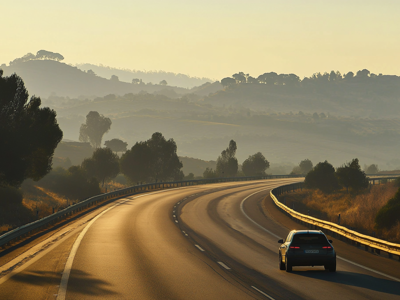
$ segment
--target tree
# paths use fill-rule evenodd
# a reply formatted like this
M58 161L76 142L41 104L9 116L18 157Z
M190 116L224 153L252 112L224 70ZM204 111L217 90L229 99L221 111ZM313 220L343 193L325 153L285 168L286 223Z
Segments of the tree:
M167 81L166 80L162 80L162 82L161 80L159 84L165 86L167 85Z
M224 87L228 87L233 85L236 84L236 80L232 78L228 77L224 78L221 81L222 86Z
M96 76L96 74L93 70L89 69L89 71L88 69L86 73L93 76Z
M356 75L357 78L361 78L364 79L369 77L370 73L370 71L366 69L362 69L364 70L359 70Z
M211 168L209 168L207 167L205 171L203 173L203 177L207 179L208 178L216 178L217 176L216 171Z
M306 187L311 188L315 188L320 190L324 193L330 193L338 188L338 183L337 179L335 175L335 170L333 166L326 161L318 163L306 176L305 181Z
M257 79L251 76L250 75L247 79L247 82L251 84L258 84L259 82Z
M350 162L337 169L336 174L339 184L345 187L354 191L359 191L360 189L367 188L369 184L369 182L366 176L365 172L362 171L357 157Z
M120 170L119 165L119 159L117 155L113 153L111 149L107 148L97 148L94 152L91 158L85 159L82 163L82 169L86 172L89 177L93 177L102 183L103 187L105 181L115 178L119 174Z
M12 61L10 61L10 66L16 64L36 59L36 56L35 55L31 53L27 53L27 54L20 58L18 58Z
M113 140L105 141L105 146L113 151L117 153L120 152L125 152L127 149L127 143L119 139L111 139Z
M36 59L49 59L59 61L64 60L64 58L61 54L48 51L44 50L39 50L36 55Z
M350 71L349 73L348 71L348 73L344 75L344 78L347 80L354 78L354 73Z
M302 174L306 175L307 174L311 171L313 167L313 163L308 159L304 159L306 160L301 161L299 165L301 173Z
M173 139L166 140L164 136L161 133L157 132L152 135L152 136L147 142L150 148L151 152L153 156L153 166L152 170L153 180L173 180L182 178L181 169L183 166L179 159L177 155L177 145Z
M371 164L371 165L365 168L365 173L368 174L377 174L379 172L378 165L374 164Z
M188 175L183 178L186 180L193 180L194 178L194 174L193 173L189 173Z
M295 86L299 84L300 80L299 76L298 76L294 74L289 74L285 76L284 77L283 81L285 85L290 86Z
M263 83L269 85L275 85L275 84L278 80L278 74L274 72L268 72L270 73L265 73L261 75L257 78L260 83Z
M132 84L136 84L134 85L138 84L142 84L142 82L143 84L142 79L139 79L135 78L133 79L132 80Z
M4 71L0 70L0 158L0 184L15 186L19 186L23 180L30 178L38 180L48 173L51 169L53 153L56 147L62 138L63 134L56 120L56 112L46 107L41 107L41 99L33 95L28 102L29 96L22 79L15 74L8 77L2 77Z
M150 139L144 142L137 143L121 157L121 169L123 174L129 178L131 182L142 181L148 182L153 181L179 180L183 178L183 173L181 169L183 166L177 155L177 147L175 141L172 139L166 140L161 133L155 132Z
M242 84L240 83L246 83L247 80L245 79L248 77L248 73L247 75L242 72L240 72L235 74L234 74L231 76L235 79L236 83Z
M120 168L122 173L129 179L131 183L140 182L146 182L150 180L152 173L152 158L153 158L150 147L148 146L147 142L137 142L131 149L125 152L122 156L120 160Z
M258 152L257 154L251 155L243 162L242 166L242 170L246 177L247 176L260 176L265 175L265 171L270 165L261 152Z
M86 123L81 125L80 130L80 135L79 140L83 142L90 142L93 148L97 148L101 147L101 143L103 135L110 130L112 122L109 118L107 118L95 111L90 111L86 117Z
M238 162L235 156L237 148L236 142L233 140L231 140L227 149L222 151L220 156L218 157L217 161L216 172L219 177L232 177L236 176L238 169Z
M119 82L119 77L115 75L112 75L110 79L110 81L117 82Z

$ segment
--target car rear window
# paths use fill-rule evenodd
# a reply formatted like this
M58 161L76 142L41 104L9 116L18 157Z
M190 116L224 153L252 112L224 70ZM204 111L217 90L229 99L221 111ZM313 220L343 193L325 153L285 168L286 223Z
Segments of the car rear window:
M321 234L298 234L293 237L293 244L328 244L328 242L325 236Z

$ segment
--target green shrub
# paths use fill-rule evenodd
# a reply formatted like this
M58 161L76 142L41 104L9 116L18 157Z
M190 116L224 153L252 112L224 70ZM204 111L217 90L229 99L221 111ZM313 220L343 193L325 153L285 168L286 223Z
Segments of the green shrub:
M378 212L375 219L375 227L378 229L389 229L395 225L397 221L400 221L400 187L399 189L394 197L388 201L386 205L381 208Z

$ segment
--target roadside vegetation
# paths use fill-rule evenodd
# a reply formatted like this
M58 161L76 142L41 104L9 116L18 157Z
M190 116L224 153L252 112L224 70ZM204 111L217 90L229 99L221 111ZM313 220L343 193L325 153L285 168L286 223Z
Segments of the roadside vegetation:
M365 172L361 170L357 159L353 159L350 163L347 163L336 169L327 161L318 163L307 175L305 179L305 190L285 194L280 197L280 201L284 203L289 207L304 214L308 214L315 217L342 225L359 232L394 242L400 242L400 178L392 182L385 182L379 185L369 185Z

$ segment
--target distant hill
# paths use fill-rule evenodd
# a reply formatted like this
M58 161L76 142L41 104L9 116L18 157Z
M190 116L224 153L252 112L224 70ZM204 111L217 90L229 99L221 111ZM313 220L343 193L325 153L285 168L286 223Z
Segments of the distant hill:
M55 94L59 96L72 97L87 96L85 97L104 96L111 94L123 95L129 93L136 93L143 92L152 93L157 92L162 94L175 95L178 97L191 91L187 89L162 85L135 84L103 78L83 71L77 68L58 61L50 60L27 60L29 61L16 62L9 66L1 65L5 76L10 76L13 72L22 77L27 87L30 94L34 94L41 97L48 97Z
M154 84L159 84L162 80L166 80L169 86L173 86L187 88L192 88L196 86L199 86L207 82L213 82L214 80L207 78L192 77L184 74L178 74L170 72L160 71L144 71L123 69L119 69L105 66L101 65L97 65L85 63L86 64L77 64L76 66L80 69L85 71L92 70L96 74L101 77L109 79L113 75L118 76L120 80L126 82L131 83L133 79L141 79L145 83L151 82Z
M192 173L196 176L203 176L203 172L204 172L206 168L211 168L215 170L216 166L216 161L205 161L200 159L188 157L179 157L179 158L183 165L183 169L182 169L185 175L189 175L187 174Z
M272 113L277 112L300 112L333 114L343 116L352 116L372 118L398 118L400 111L400 77L391 75L375 75L364 69L360 71L355 75L351 72L343 76L338 72L334 72L322 74L318 73L309 78L300 79L295 74L277 74L272 72L261 75L256 79L251 76L247 78L238 74L233 75L236 79L227 77L221 80L225 87L224 90L218 91L204 98L204 102L218 106L245 107L252 110Z

